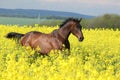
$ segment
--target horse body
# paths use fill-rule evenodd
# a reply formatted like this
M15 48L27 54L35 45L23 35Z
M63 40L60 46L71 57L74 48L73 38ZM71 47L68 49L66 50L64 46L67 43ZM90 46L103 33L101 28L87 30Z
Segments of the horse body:
M27 33L23 35L24 34L16 33L12 32L7 34L7 38L17 38L17 35L19 39L21 36L21 42L22 46L31 46L31 48L36 49L38 47L41 49L38 52L42 54L47 54L52 50L62 50L63 48L63 43L65 46L65 48L70 49L70 44L68 38L71 33L76 36L79 40L79 41L83 41L84 38L81 30L82 26L80 24L81 18L80 20L72 18L68 18L70 19L67 19L64 23L60 25L60 28L55 30L52 32L48 34L42 33L43 32L32 31Z
M33 32L35 31L31 32L30 32L26 34L26 35L22 37L21 42L22 45L25 46L31 46L31 48L36 49L38 46L40 49L40 51L38 51L42 54L46 54L49 53L52 49L57 50L61 50L62 48L62 42L58 39L52 34L47 34L39 32Z

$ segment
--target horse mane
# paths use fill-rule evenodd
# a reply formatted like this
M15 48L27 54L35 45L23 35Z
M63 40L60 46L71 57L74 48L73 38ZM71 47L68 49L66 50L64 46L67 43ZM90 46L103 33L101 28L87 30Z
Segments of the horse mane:
M60 27L60 28L64 26L66 23L70 21L78 22L80 21L76 18L71 17L71 18L66 19L63 23L59 25Z

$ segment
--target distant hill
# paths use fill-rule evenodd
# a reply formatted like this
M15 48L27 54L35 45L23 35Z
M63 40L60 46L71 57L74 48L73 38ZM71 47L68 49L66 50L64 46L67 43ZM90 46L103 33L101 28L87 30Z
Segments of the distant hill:
M37 18L37 17L49 19L53 18L57 19L61 19L69 17L82 18L80 17L85 18L93 18L94 16L80 14L76 13L68 12L55 11L45 10L41 10L27 9L6 9L0 8L0 16L7 17L20 17L33 18Z

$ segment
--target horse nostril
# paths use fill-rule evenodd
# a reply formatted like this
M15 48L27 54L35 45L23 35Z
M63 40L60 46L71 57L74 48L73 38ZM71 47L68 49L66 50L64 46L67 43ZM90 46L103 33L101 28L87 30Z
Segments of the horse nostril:
M79 41L83 41L84 37L80 37L79 40Z

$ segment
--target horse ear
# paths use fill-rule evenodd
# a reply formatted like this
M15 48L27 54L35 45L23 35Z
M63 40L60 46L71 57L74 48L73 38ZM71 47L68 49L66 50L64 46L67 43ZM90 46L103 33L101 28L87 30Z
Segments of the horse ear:
M81 19L80 17L79 22L81 22L82 18Z

